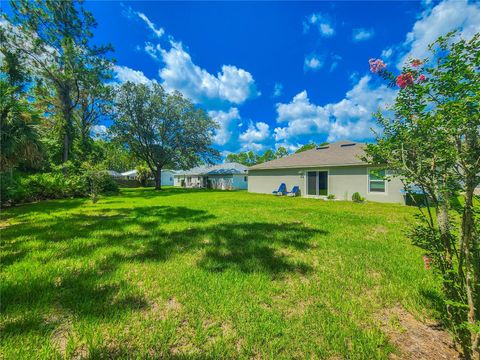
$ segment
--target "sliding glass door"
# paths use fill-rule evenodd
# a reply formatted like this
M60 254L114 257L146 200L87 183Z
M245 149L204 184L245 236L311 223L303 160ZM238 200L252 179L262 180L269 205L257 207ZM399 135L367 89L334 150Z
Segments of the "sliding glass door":
M320 196L328 196L328 171L307 171L307 195Z

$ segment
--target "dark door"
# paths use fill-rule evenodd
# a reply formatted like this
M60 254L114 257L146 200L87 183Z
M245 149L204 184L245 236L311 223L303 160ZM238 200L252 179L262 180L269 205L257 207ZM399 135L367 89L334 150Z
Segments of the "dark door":
M307 194L310 195L317 195L317 172L307 172Z
M319 172L318 173L318 195L327 196L328 194L328 172L326 171L321 171Z

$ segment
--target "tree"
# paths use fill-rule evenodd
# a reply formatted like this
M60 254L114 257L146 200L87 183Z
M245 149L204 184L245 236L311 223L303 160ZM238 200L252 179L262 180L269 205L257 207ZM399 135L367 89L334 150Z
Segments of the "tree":
M153 173L157 189L161 189L161 171L164 167L185 169L197 165L201 161L208 163L219 157L219 153L211 147L212 143L212 135L217 126L215 122L201 109L196 109L192 102L176 91L168 95L159 83L152 83L148 85L126 82L118 89L116 98L114 124L111 130L119 140L123 141L138 159L144 161Z
M113 100L113 87L104 83L111 75L108 69L108 64L104 64L104 60L99 57L96 71L89 71L86 75L81 84L78 109L76 109L76 118L78 123L79 135L77 143L79 156L81 161L85 161L93 150L93 140L91 136L92 127L98 124L102 118L106 118L111 113Z
M24 90L25 84L28 80L29 76L20 66L21 61L18 54L14 53L4 46L3 41L0 50L4 57L0 69L6 76L0 80L0 171L9 170L21 164L27 164L31 166L42 157L41 146L37 130L40 119L39 115L28 100L28 95Z
M420 221L412 230L412 238L415 244L423 248L442 280L444 299L444 319L460 344L466 358L480 359L480 222L474 206L474 191L480 181L480 33L475 34L471 40L457 39L455 33L450 33L430 45L431 59L414 59L402 69L402 73L396 77L388 70L381 59L370 59L371 71L378 74L400 89L391 110L392 115L377 113L376 117L383 130L383 134L377 134L377 143L367 147L367 160L390 169L395 169L397 174L403 178L407 188L418 187L422 190L427 207L421 210Z
M44 88L45 101L50 102L50 108L54 110L53 118L59 123L57 127L63 140L62 149L62 161L66 163L69 159L75 134L74 121L74 110L80 102L82 83L93 76L101 76L98 72L110 67L110 62L105 55L111 50L111 46L90 46L89 42L93 35L90 29L97 26L93 17L78 1L57 1L41 0L33 2L28 0L11 1L13 15L1 29L2 35L9 48L18 53L25 59L26 64Z
M91 161L95 163L102 163L104 169L113 170L119 172L124 172L136 168L140 163L128 149L128 147L117 139L113 139L106 141L102 139L98 139L93 142L92 147L92 151L90 155Z
M313 143L308 143L304 145L303 145L294 152L296 153L300 153L309 150L314 149L318 146L316 144L312 142Z
M136 172L136 178L140 183L142 187L146 187L147 185L147 180L151 178L152 174L151 170L146 166L142 165L140 165L136 167L137 174Z
M286 148L282 146L281 146L276 150L275 154L275 158L281 158L289 155L289 154Z
M276 159L276 156L274 152L270 149L269 149L265 151L262 156L261 155L255 163L262 163L270 161Z

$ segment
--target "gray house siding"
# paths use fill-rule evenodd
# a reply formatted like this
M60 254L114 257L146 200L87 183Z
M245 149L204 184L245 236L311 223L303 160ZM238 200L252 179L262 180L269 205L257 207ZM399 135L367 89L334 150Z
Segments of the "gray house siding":
M281 183L285 183L288 190L291 190L293 186L299 186L301 195L305 193L304 189L305 183L303 175L301 173L303 169L274 169L270 170L249 170L248 177L248 192L271 194L271 192L278 189Z
M249 192L270 194L279 187L280 183L285 183L288 191L294 186L299 186L301 196L306 196L306 171L328 171L328 194L334 194L336 199L345 200L351 200L352 193L357 192L368 200L371 201L393 203L405 203L404 197L400 192L403 188L403 184L399 178L391 178L386 184L384 193L370 192L369 185L368 166L340 166L336 167L315 167L309 168L258 170L249 170L248 188Z

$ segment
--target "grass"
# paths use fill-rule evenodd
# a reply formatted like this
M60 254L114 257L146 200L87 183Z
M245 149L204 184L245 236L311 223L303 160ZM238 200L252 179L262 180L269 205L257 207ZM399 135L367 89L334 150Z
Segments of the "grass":
M424 270L420 250L411 245L403 233L413 218L414 208L391 204L335 202L234 192L170 189L159 192L149 189L123 189L120 195L101 199L97 204L81 199L42 202L5 210L2 215L1 308L1 348L4 359L81 357L96 358L336 358L364 359L385 358L396 350L381 331L378 316L380 312L399 305L419 317L434 317L434 304L439 295L438 286L431 273Z

